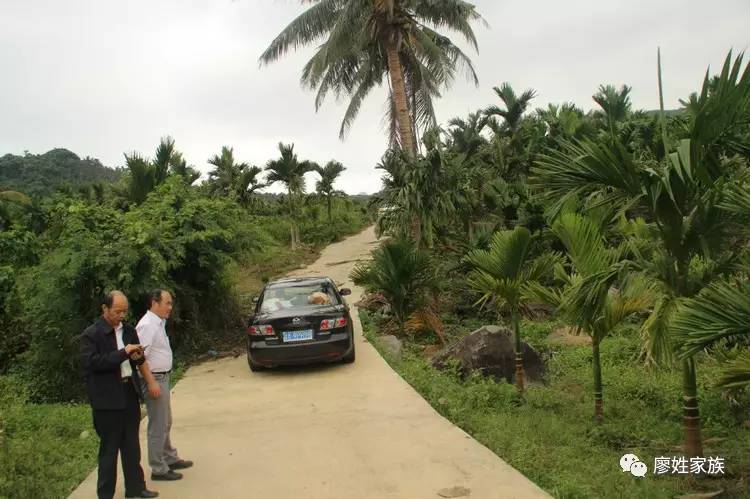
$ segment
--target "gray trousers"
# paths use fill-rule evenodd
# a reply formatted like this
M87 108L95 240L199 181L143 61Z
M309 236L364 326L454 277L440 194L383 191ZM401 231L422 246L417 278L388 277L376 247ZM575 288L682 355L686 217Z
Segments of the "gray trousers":
M177 450L171 445L170 432L172 426L170 380L170 373L164 374L153 374L161 389L161 396L155 399L149 395L146 383L142 379L144 395L148 416L147 436L149 465L153 474L166 474L169 470L169 465L179 461Z

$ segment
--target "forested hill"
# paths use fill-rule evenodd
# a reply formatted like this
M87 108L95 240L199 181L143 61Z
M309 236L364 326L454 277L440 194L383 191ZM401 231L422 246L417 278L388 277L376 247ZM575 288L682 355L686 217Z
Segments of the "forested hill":
M23 192L29 195L43 195L51 193L59 186L67 184L74 187L99 182L111 182L117 180L120 175L120 171L106 167L98 160L89 158L81 159L74 153L66 149L58 148L39 155L27 154L23 156L8 154L0 157L0 190L15 190Z

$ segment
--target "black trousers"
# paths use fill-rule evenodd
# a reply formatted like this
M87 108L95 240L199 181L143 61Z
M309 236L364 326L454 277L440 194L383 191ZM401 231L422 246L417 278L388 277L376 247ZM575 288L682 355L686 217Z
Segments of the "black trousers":
M120 452L126 492L137 493L146 489L143 470L140 464L141 454L139 440L140 410L139 400L132 383L122 383L126 398L126 408L122 410L93 410L94 427L100 439L98 458L98 473L97 492L99 499L112 499L114 494L117 476L117 457Z

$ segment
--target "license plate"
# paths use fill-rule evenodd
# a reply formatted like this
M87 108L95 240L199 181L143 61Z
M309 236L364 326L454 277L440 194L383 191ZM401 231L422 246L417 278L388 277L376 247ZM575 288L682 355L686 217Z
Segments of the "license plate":
M313 330L301 330L299 331L287 331L283 332L283 342L293 342L304 341L313 339Z

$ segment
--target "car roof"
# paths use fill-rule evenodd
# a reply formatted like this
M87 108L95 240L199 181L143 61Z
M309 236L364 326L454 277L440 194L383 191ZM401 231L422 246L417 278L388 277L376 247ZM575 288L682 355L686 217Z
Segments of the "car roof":
M266 288L271 288L290 287L303 284L332 284L333 282L330 278L323 276L317 276L313 277L298 277L281 279L267 283Z

